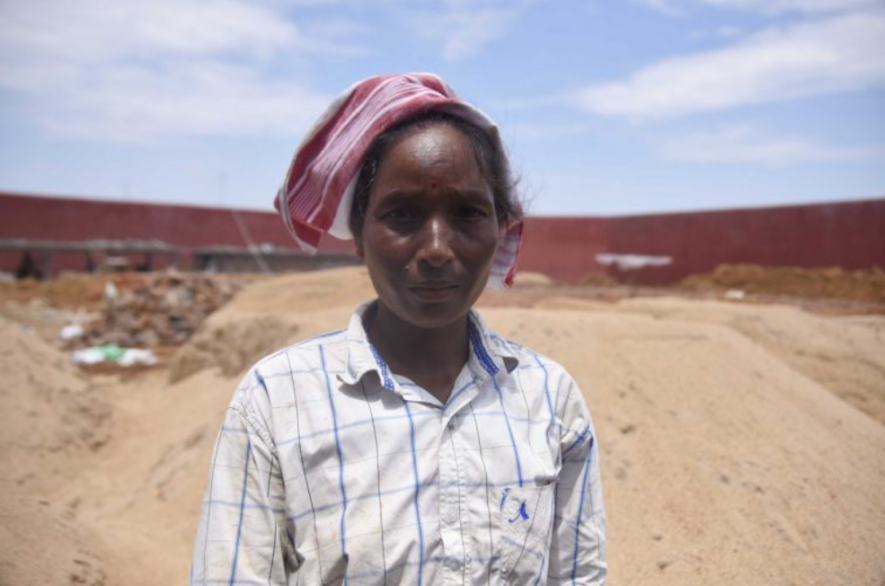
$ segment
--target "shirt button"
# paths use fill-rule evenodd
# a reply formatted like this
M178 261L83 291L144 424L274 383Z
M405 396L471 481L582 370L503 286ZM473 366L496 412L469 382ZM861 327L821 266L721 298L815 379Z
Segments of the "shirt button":
M455 429L455 421L451 419L447 426L449 431L454 431Z

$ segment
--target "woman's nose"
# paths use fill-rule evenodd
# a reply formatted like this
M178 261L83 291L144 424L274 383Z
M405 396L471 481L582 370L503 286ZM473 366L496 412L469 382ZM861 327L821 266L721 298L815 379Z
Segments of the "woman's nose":
M441 266L447 262L451 261L454 257L451 240L452 236L452 230L445 218L433 217L429 219L424 228L424 235L418 255L418 259L426 262L433 266Z

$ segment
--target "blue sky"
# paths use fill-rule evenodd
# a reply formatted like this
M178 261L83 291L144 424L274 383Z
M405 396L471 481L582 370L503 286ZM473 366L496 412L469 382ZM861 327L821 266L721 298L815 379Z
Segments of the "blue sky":
M0 190L121 200L232 206L268 210L301 136L334 96L358 79L380 73L433 71L496 120L501 128L534 215L626 214L885 197L885 2L881 0L252 0L0 0Z

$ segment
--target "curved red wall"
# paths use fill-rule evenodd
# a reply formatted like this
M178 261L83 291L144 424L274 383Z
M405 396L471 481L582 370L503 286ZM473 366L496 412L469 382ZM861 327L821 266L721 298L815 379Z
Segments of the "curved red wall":
M228 246L247 247L238 227L234 213L238 215L254 244L271 244L277 247L291 248L295 245L275 213L190 206L141 204L67 198L42 197L0 193L0 239L24 239L62 241L107 240L158 240L173 246L192 248L199 247ZM53 264L54 270L83 270L87 264L84 253L56 253ZM0 271L14 272L21 261L22 253L0 251ZM330 238L321 244L321 249L338 252L352 252L352 244ZM155 258L153 266L164 266L163 258Z
M527 219L519 269L537 271L561 280L576 280L589 274L604 272L639 284L658 284L676 281L692 273L706 272L723 263L753 263L762 265L814 267L839 266L851 270L885 265L885 198L853 202L716 211L616 217L535 217ZM245 246L231 210L192 206L158 205L30 196L0 193L0 238L70 241L97 239L138 240L159 240L179 247ZM275 213L237 210L238 214L255 244L269 243L282 248L294 245ZM670 265L627 271L598 263L598 253L630 254L671 257ZM21 253L0 252L0 271L14 271L21 257ZM320 249L339 252L353 252L352 243L325 238ZM82 255L65 255L55 267L81 269L86 265Z
M846 269L885 268L885 198L863 201L731 210L601 218L532 218L528 220L520 268L545 273L564 280L576 280L590 273L603 272L622 280L639 284L662 284L675 282L690 274L707 272L724 263L751 263L767 266L825 267L836 266ZM629 270L600 264L595 256L602 253L627 254L671 258L668 265Z

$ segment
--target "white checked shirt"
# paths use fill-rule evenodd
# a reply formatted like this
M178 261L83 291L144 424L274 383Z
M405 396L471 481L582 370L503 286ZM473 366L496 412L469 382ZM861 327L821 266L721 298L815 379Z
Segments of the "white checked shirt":
M240 585L497 584L605 584L605 526L596 442L592 424L580 390L561 365L493 334L474 311L470 321L470 356L445 405L406 378L392 374L367 339L361 320L365 305L353 317L347 330L320 336L281 351L259 362L246 376L236 392L216 444L195 547L191 583Z

